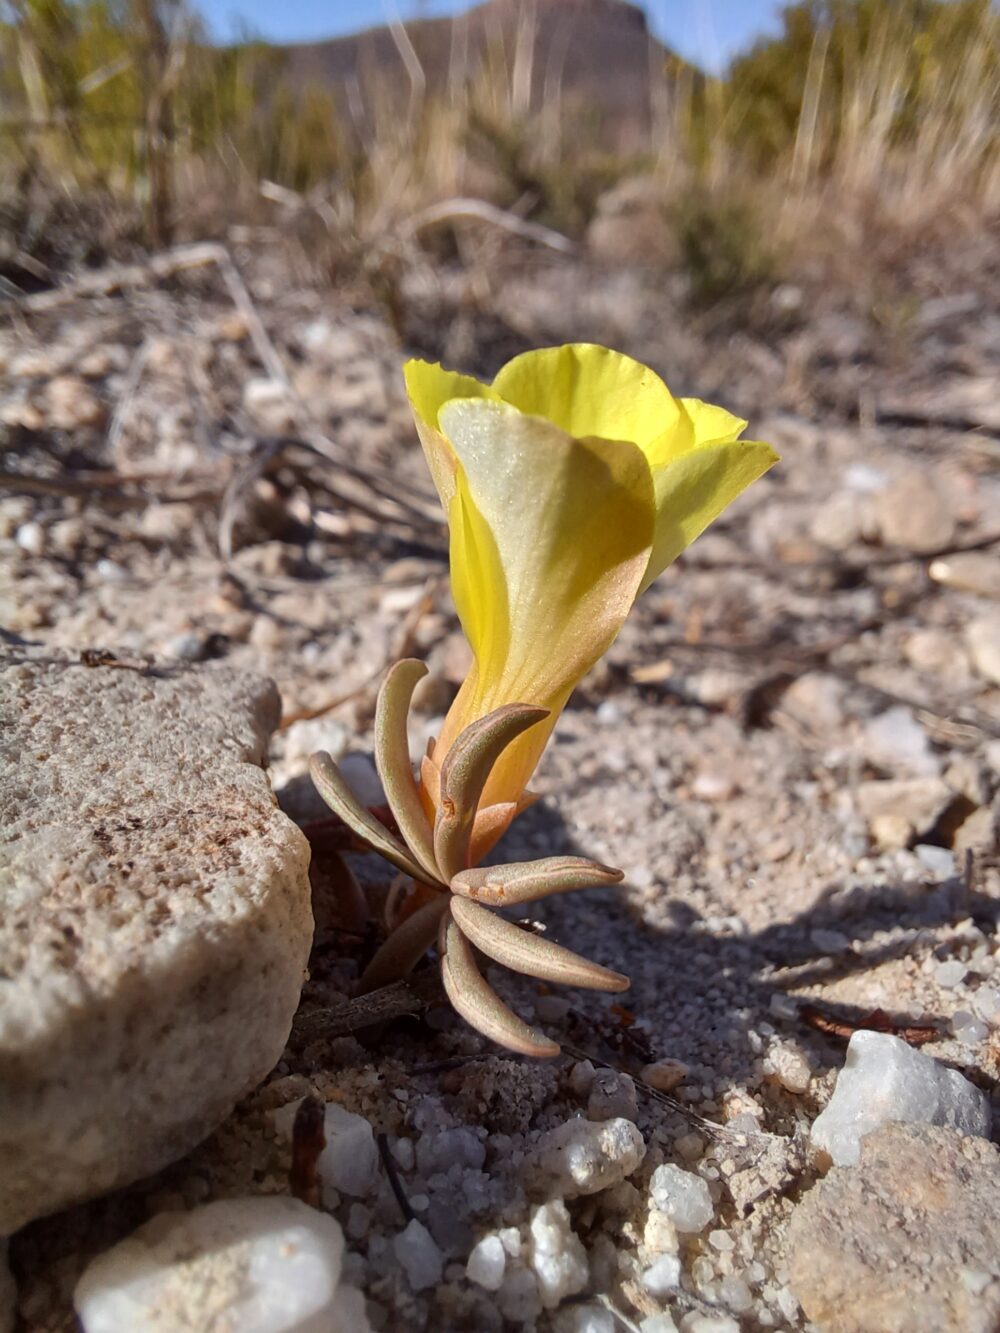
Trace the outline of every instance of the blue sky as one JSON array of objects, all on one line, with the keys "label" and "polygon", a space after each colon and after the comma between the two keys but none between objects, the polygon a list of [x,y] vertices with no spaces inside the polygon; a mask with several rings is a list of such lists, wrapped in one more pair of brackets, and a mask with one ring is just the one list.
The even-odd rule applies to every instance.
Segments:
[{"label": "blue sky", "polygon": [[[283,0],[278,5],[271,0],[196,0],[196,5],[217,40],[227,40],[247,26],[258,36],[276,41],[303,41],[338,35],[382,23],[394,10],[404,19],[460,12],[471,6],[458,0]],[[779,0],[649,0],[645,5],[652,29],[660,39],[683,56],[714,72],[720,71],[732,55],[749,45],[756,37],[779,31]]]}]

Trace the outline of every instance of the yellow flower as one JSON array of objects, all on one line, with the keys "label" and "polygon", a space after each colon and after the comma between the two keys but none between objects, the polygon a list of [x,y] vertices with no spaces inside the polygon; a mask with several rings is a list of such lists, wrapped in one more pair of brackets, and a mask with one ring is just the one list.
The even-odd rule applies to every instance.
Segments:
[{"label": "yellow flower", "polygon": [[490,848],[530,797],[524,792],[559,714],[576,684],[612,643],[635,599],[777,456],[768,444],[738,440],[746,424],[723,409],[693,399],[675,399],[654,371],[621,354],[592,344],[573,344],[520,354],[501,369],[491,385],[422,361],[408,361],[404,374],[417,428],[449,524],[451,581],[456,607],[476,660],[422,769],[422,795],[429,814],[437,810],[441,761],[460,732],[473,721],[510,702],[548,708],[549,718],[526,731],[503,752],[491,775],[476,819],[472,863]]}]

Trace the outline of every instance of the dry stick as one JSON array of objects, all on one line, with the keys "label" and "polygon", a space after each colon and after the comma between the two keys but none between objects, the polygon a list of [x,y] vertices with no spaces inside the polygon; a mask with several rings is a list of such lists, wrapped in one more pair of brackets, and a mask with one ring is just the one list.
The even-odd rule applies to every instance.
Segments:
[{"label": "dry stick", "polygon": [[414,646],[416,630],[420,622],[433,606],[434,599],[441,580],[436,575],[427,580],[423,594],[417,603],[409,610],[392,641],[386,660],[357,685],[314,708],[297,710],[282,717],[278,729],[284,731],[295,722],[311,720],[324,715],[352,700],[373,695],[375,686],[392,663],[411,654]]},{"label": "dry stick", "polygon": [[573,253],[577,247],[571,239],[553,229],[527,221],[508,211],[499,208],[482,200],[469,197],[456,197],[428,207],[410,218],[404,226],[404,235],[414,235],[436,223],[459,218],[470,218],[483,221],[562,253]]},{"label": "dry stick", "polygon": [[218,264],[220,252],[225,253],[222,247],[216,243],[200,243],[175,248],[150,257],[146,263],[131,265],[112,265],[98,271],[83,274],[72,281],[46,292],[36,293],[26,296],[16,303],[17,309],[29,313],[46,312],[70,303],[78,297],[108,295],[127,287],[144,286],[174,275],[182,271]]},{"label": "dry stick", "polygon": [[[295,405],[303,443],[384,500],[391,503],[424,525],[437,523],[432,512],[400,497],[398,486],[392,478],[358,468],[350,463],[344,451],[314,425],[304,404],[292,385],[285,367],[257,311],[251,296],[228,250],[217,242],[178,247],[151,257],[146,264],[111,266],[97,273],[82,275],[73,281],[51,291],[27,296],[11,304],[15,311],[34,313],[55,309],[79,297],[109,294],[127,287],[147,285],[186,270],[214,265],[221,275],[234,306],[244,319],[256,354],[270,376],[282,385]],[[363,503],[360,497],[347,495],[344,502],[356,507]],[[386,513],[373,510],[368,513],[378,522],[386,522]]]},{"label": "dry stick", "polygon": [[227,565],[231,562],[233,554],[233,532],[238,515],[239,503],[245,491],[259,478],[282,447],[279,442],[270,442],[261,449],[255,450],[246,464],[235,472],[224,492],[220,509],[218,532],[218,545],[221,558]]},{"label": "dry stick", "polygon": [[[725,1127],[702,1116],[677,1099],[652,1087],[639,1079],[635,1081],[636,1090],[667,1107],[702,1128],[711,1138],[717,1138],[726,1133]],[[571,1055],[578,1060],[589,1060],[596,1065],[610,1069],[619,1074],[624,1072],[608,1061],[593,1053],[567,1042],[562,1042],[563,1053]]]},{"label": "dry stick", "polygon": [[135,398],[153,343],[152,339],[146,336],[131,359],[122,389],[117,401],[107,434],[107,443],[110,454],[114,456],[127,419],[130,414]]},{"label": "dry stick", "polygon": [[435,1004],[443,1002],[444,993],[438,968],[427,969],[365,995],[354,998],[337,1007],[315,1010],[301,1016],[296,1025],[306,1036],[330,1039],[353,1034],[407,1015],[418,1016]]},{"label": "dry stick", "polygon": [[387,1135],[383,1132],[376,1134],[376,1141],[381,1161],[391,1188],[404,1219],[407,1224],[415,1220],[415,1214],[410,1204],[403,1187],[390,1152]]}]

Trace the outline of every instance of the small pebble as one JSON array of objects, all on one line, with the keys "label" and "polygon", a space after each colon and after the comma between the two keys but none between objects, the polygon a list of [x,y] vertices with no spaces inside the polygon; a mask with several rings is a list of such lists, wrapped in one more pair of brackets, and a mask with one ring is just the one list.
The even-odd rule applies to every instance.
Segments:
[{"label": "small pebble", "polygon": [[918,844],[914,849],[914,853],[925,867],[929,871],[939,880],[944,880],[955,877],[956,872],[955,853],[949,849],[928,844]]},{"label": "small pebble", "polygon": [[797,1019],[799,1010],[799,998],[780,991],[772,992],[769,998],[769,1012],[779,1018],[791,1021]]},{"label": "small pebble", "polygon": [[954,1013],[951,1019],[950,1024],[953,1035],[959,1040],[970,1045],[978,1045],[985,1041],[989,1034],[989,1026],[967,1011],[959,1010]]},{"label": "small pebble", "polygon": [[642,1273],[640,1281],[643,1288],[655,1297],[666,1298],[678,1289],[680,1285],[682,1272],[681,1261],[676,1255],[663,1255]]},{"label": "small pebble", "polygon": [[892,1035],[860,1030],[850,1038],[845,1064],[839,1074],[830,1102],[813,1124],[810,1137],[814,1147],[829,1155],[836,1165],[853,1166],[859,1161],[861,1138],[889,1120],[951,1126],[968,1135],[989,1136],[991,1119],[990,1104],[984,1093],[958,1073]]},{"label": "small pebble", "polygon": [[645,1066],[640,1073],[640,1078],[646,1085],[662,1092],[670,1093],[683,1082],[689,1073],[689,1066],[679,1060],[667,1058]]},{"label": "small pebble", "polygon": [[730,1275],[722,1278],[719,1284],[719,1297],[722,1303],[735,1313],[740,1314],[748,1312],[752,1305],[753,1298],[750,1288],[741,1277]]},{"label": "small pebble", "polygon": [[694,1234],[703,1230],[714,1217],[714,1207],[707,1183],[700,1177],[673,1164],[665,1164],[655,1170],[650,1181],[650,1194],[654,1206],[668,1216],[680,1234]]},{"label": "small pebble", "polygon": [[705,1149],[705,1139],[693,1130],[677,1137],[674,1141],[674,1148],[678,1155],[687,1161],[697,1161],[703,1156]]},{"label": "small pebble", "polygon": [[611,1311],[603,1307],[589,1304],[569,1307],[557,1313],[554,1322],[554,1333],[616,1333],[617,1326],[615,1318]]},{"label": "small pebble", "polygon": [[732,1252],[735,1246],[734,1240],[731,1234],[722,1230],[714,1230],[709,1233],[708,1238],[709,1245],[718,1252],[723,1253],[727,1253]]},{"label": "small pebble", "polygon": [[565,1197],[592,1194],[616,1184],[631,1174],[640,1164],[645,1154],[645,1146],[641,1133],[632,1121],[625,1119],[613,1119],[601,1122],[575,1118],[543,1134],[538,1146],[538,1162],[543,1171],[553,1179],[560,1193]]},{"label": "small pebble", "polygon": [[677,1333],[677,1327],[673,1319],[667,1312],[644,1317],[639,1324],[640,1333]]},{"label": "small pebble", "polygon": [[73,1301],[85,1333],[171,1333],[228,1327],[244,1333],[294,1333],[305,1328],[322,1328],[330,1333],[366,1333],[368,1325],[360,1292],[339,1285],[344,1245],[340,1227],[333,1218],[289,1197],[273,1196],[216,1201],[185,1213],[161,1213],[88,1265],[76,1287]]},{"label": "small pebble", "polygon": [[319,1159],[318,1170],[325,1190],[332,1189],[354,1197],[365,1197],[374,1189],[379,1173],[379,1157],[371,1125],[364,1117],[347,1111],[336,1102],[326,1104],[324,1119],[326,1145]]},{"label": "small pebble", "polygon": [[420,1221],[413,1219],[403,1231],[394,1237],[392,1244],[395,1257],[403,1269],[411,1289],[416,1292],[437,1286],[440,1282],[443,1270],[443,1255],[427,1228]]},{"label": "small pebble", "polygon": [[959,960],[949,960],[939,964],[935,971],[935,976],[939,985],[946,989],[958,988],[963,982],[968,971],[967,965]]},{"label": "small pebble", "polygon": [[470,1253],[466,1268],[466,1275],[470,1280],[488,1291],[495,1292],[502,1286],[506,1267],[507,1255],[499,1236],[492,1233],[483,1237],[474,1247]]},{"label": "small pebble", "polygon": [[43,555],[46,544],[46,533],[41,524],[35,521],[31,521],[20,526],[15,533],[15,543],[27,554],[37,557]]},{"label": "small pebble", "polygon": [[530,1261],[536,1275],[538,1288],[543,1308],[556,1309],[566,1297],[573,1295],[585,1288],[590,1277],[586,1253],[581,1242],[572,1229],[568,1212],[562,1200],[553,1200],[533,1210],[530,1226]]},{"label": "small pebble", "polygon": [[637,1118],[637,1096],[634,1082],[629,1075],[608,1069],[596,1071],[589,1093],[587,1105],[587,1117],[594,1121],[605,1121],[620,1117],[633,1121]]}]

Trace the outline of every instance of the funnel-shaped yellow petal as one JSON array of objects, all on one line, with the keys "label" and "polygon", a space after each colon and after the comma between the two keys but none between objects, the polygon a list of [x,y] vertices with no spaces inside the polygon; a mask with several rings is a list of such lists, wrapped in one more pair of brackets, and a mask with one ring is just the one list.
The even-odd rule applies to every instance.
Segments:
[{"label": "funnel-shaped yellow petal", "polygon": [[484,791],[472,839],[473,861],[490,847],[524,803],[523,792],[559,714],[574,686],[611,644],[636,596],[746,487],[773,463],[777,455],[765,444],[738,441],[746,423],[721,408],[691,398],[675,399],[654,371],[621,354],[588,343],[528,352],[510,361],[489,385],[420,361],[407,363],[406,380],[419,434],[449,522],[452,588],[460,618],[476,660],[451,709],[435,748],[422,765],[422,794],[429,816],[438,808],[441,764],[462,729],[507,703],[547,707],[551,716],[514,741],[500,757]]},{"label": "funnel-shaped yellow petal", "polygon": [[452,586],[459,615],[477,661],[446,721],[435,755],[438,764],[464,726],[510,700],[552,709],[554,714],[513,743],[501,756],[484,793],[483,804],[517,801],[531,774],[556,717],[573,687],[613,641],[633,602],[648,561],[653,537],[653,487],[642,451],[632,444],[598,439],[576,439],[546,421],[489,401],[459,400],[445,405],[440,414],[442,428],[458,459],[457,493],[450,512]]}]

